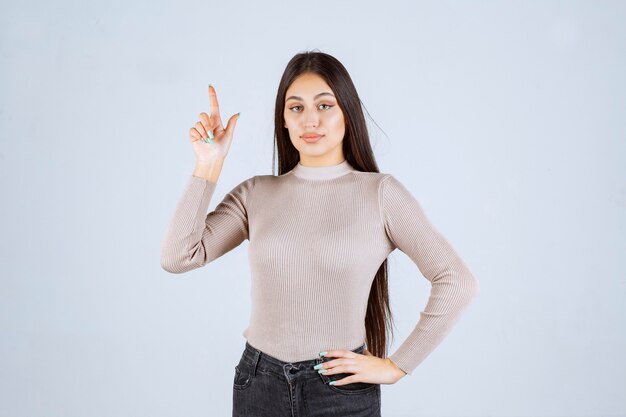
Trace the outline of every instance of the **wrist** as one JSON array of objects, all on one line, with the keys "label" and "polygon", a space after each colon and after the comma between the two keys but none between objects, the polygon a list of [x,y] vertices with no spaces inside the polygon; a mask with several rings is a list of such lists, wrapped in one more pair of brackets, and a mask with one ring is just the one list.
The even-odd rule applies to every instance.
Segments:
[{"label": "wrist", "polygon": [[193,175],[197,177],[203,178],[209,181],[213,182],[217,182],[223,165],[224,159],[222,158],[217,158],[208,161],[196,160],[195,169],[194,167]]},{"label": "wrist", "polygon": [[385,358],[385,361],[387,361],[389,365],[397,371],[401,378],[402,377],[403,377],[408,374],[407,373],[399,367],[389,358]]}]

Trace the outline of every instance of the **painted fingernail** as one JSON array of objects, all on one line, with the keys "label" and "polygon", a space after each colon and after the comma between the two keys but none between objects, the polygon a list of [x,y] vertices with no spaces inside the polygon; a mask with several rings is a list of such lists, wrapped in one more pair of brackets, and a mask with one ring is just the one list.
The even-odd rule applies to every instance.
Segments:
[{"label": "painted fingernail", "polygon": [[317,369],[316,370],[321,368],[323,365],[324,364],[318,364],[314,366],[313,369]]},{"label": "painted fingernail", "polygon": [[207,131],[209,139],[213,139],[214,137],[213,132],[210,130],[208,130],[208,133]]},{"label": "painted fingernail", "polygon": [[318,370],[319,375],[320,374],[323,374],[327,372],[327,370],[323,369],[322,369]]},{"label": "painted fingernail", "polygon": [[205,137],[201,137],[201,141],[205,143],[207,143],[205,139],[203,138]]},{"label": "painted fingernail", "polygon": [[208,143],[213,144],[215,143],[211,137],[208,138]]},{"label": "painted fingernail", "polygon": [[331,385],[335,385],[336,383],[336,381],[331,381],[327,384]]},{"label": "painted fingernail", "polygon": [[319,356],[324,356],[329,352],[323,351],[319,353]]}]

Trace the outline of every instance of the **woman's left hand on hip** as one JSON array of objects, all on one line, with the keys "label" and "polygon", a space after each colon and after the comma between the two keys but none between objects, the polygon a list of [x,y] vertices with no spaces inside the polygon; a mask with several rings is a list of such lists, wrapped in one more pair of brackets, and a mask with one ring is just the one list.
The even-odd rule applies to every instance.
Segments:
[{"label": "woman's left hand on hip", "polygon": [[393,384],[407,374],[388,358],[383,359],[372,355],[367,349],[364,349],[363,354],[356,353],[349,350],[337,349],[339,350],[328,350],[324,356],[330,358],[338,358],[324,362],[318,370],[327,370],[323,374],[327,376],[334,374],[347,373],[354,374],[336,381],[334,385],[337,386],[358,382],[382,384]]}]

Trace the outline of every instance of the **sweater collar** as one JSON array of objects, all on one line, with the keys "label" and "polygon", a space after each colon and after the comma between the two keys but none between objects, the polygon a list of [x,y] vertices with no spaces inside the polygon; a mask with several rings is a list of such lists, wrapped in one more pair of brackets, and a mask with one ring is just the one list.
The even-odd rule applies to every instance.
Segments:
[{"label": "sweater collar", "polygon": [[299,161],[293,170],[294,175],[301,178],[315,180],[321,180],[339,177],[355,170],[348,162],[349,161],[345,160],[337,165],[325,166],[304,166]]}]

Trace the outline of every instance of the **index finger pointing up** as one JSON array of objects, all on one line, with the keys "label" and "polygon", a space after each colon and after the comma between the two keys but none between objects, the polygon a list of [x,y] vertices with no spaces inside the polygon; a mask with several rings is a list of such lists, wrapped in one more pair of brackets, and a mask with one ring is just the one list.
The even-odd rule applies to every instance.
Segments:
[{"label": "index finger pointing up", "polygon": [[211,83],[210,85],[209,83],[208,91],[210,100],[210,109],[209,114],[211,117],[215,117],[216,118],[214,119],[218,121],[219,126],[222,126],[220,115],[218,102],[215,90]]}]

